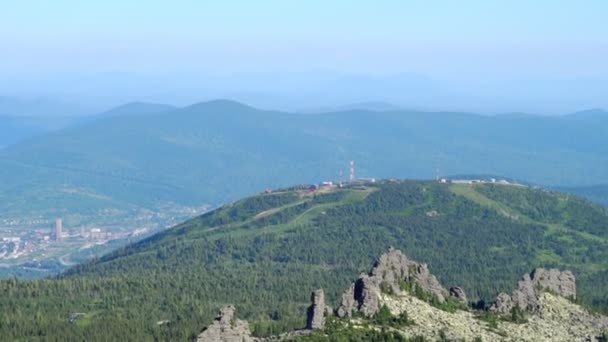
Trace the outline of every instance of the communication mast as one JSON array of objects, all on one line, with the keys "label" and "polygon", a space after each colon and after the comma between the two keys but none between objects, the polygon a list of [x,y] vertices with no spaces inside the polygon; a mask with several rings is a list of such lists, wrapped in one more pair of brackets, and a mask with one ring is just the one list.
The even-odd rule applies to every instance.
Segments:
[{"label": "communication mast", "polygon": [[350,176],[349,180],[351,183],[355,181],[355,163],[354,161],[350,161]]}]

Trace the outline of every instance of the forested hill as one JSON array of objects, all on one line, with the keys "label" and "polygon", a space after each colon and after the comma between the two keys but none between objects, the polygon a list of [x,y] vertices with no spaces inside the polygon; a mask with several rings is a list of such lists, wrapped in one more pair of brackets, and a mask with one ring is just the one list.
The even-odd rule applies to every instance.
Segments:
[{"label": "forested hill", "polygon": [[157,208],[169,203],[185,206],[218,205],[255,193],[261,189],[285,186],[299,182],[316,182],[327,179],[337,179],[340,171],[346,172],[349,160],[356,160],[358,176],[433,179],[438,165],[442,174],[500,174],[546,186],[584,186],[608,182],[608,116],[575,114],[565,117],[542,117],[527,115],[489,117],[468,113],[352,110],[312,115],[261,110],[231,101],[217,100],[181,108],[159,105],[136,103],[120,107],[84,124],[16,144],[0,151],[0,217],[74,215],[106,209]]},{"label": "forested hill", "polygon": [[303,326],[311,289],[324,288],[330,305],[335,305],[339,296],[359,272],[367,270],[370,262],[390,245],[405,251],[414,259],[428,261],[430,270],[444,283],[462,286],[471,301],[492,300],[499,291],[508,291],[523,273],[537,267],[555,267],[572,270],[577,275],[579,300],[599,310],[608,310],[608,214],[605,209],[573,196],[524,187],[493,185],[463,185],[410,181],[383,181],[378,183],[308,191],[305,187],[281,190],[240,200],[143,241],[71,270],[57,279],[30,281],[5,280],[0,282],[1,337],[31,339],[35,336],[75,340],[184,340],[209,324],[218,308],[225,304],[237,304],[241,316],[249,321],[255,334],[264,335]]}]

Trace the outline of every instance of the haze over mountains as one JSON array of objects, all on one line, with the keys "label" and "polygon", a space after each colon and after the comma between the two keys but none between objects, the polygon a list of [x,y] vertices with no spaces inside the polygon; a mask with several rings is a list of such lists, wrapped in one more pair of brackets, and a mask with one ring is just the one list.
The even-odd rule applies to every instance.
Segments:
[{"label": "haze over mountains", "polygon": [[3,1],[0,18],[0,340],[267,342],[295,338],[292,342],[497,341],[608,341],[608,235],[608,47],[607,2],[501,1],[233,1],[55,1]]},{"label": "haze over mountains", "polygon": [[78,121],[78,117],[90,113],[88,109],[77,105],[50,100],[42,98],[25,99],[17,97],[0,96],[0,148],[10,145],[30,137],[66,127]]},{"label": "haze over mountains", "polygon": [[588,186],[608,183],[608,115],[600,111],[580,113],[562,117],[543,117],[527,115],[486,116],[464,113],[397,111],[384,112],[356,110],[309,115],[256,109],[233,101],[217,100],[180,108],[163,105],[132,103],[97,116],[89,122],[28,140],[0,151],[0,193],[3,214],[18,214],[25,210],[49,213],[49,207],[59,212],[77,211],[80,206],[109,207],[129,205],[151,207],[167,202],[183,204],[219,204],[271,187],[324,180],[337,180],[341,171],[345,174],[348,161],[356,160],[358,176],[381,177],[434,178],[438,167],[441,175],[460,174],[496,174],[547,186]]},{"label": "haze over mountains", "polygon": [[594,108],[608,108],[604,90],[608,88],[608,79],[600,77],[555,78],[524,76],[519,78],[483,77],[451,77],[431,76],[421,73],[397,73],[375,74],[320,70],[295,72],[240,72],[219,74],[199,72],[110,72],[34,75],[29,80],[27,74],[0,76],[0,94],[33,98],[43,98],[62,103],[73,103],[77,106],[89,108],[89,112],[100,112],[114,106],[135,100],[184,106],[198,101],[229,98],[260,108],[293,111],[307,111],[319,109],[340,108],[352,103],[373,102],[384,102],[400,108],[415,109],[425,111],[459,111],[496,114],[500,113],[519,112],[538,114],[562,114]]}]

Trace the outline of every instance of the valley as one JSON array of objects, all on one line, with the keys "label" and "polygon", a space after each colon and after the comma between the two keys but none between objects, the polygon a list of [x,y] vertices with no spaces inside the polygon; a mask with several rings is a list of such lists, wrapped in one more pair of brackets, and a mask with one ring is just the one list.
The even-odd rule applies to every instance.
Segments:
[{"label": "valley", "polygon": [[127,244],[132,243],[171,227],[185,220],[203,213],[208,210],[209,206],[195,207],[185,207],[168,204],[154,211],[134,208],[130,210],[108,209],[90,212],[86,215],[74,214],[66,214],[60,218],[62,228],[58,239],[56,228],[56,218],[46,216],[5,218],[0,221],[0,278],[18,277],[23,278],[40,278],[55,275],[67,268],[105,254]]}]

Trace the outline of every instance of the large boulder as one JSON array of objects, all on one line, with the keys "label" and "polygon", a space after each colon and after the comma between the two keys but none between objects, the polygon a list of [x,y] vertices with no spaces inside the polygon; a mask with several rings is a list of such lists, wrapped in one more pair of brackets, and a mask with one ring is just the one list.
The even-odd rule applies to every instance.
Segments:
[{"label": "large boulder", "polygon": [[449,290],[450,297],[464,304],[467,304],[468,302],[466,295],[464,291],[461,287],[455,286],[457,287],[451,287]]},{"label": "large boulder", "polygon": [[491,308],[491,311],[501,314],[506,314],[510,312],[513,307],[513,302],[511,296],[506,293],[502,292],[497,297],[495,301],[495,302]]},{"label": "large boulder", "polygon": [[201,332],[197,337],[196,342],[254,342],[247,322],[235,318],[235,306],[229,305],[222,308],[213,323]]}]

